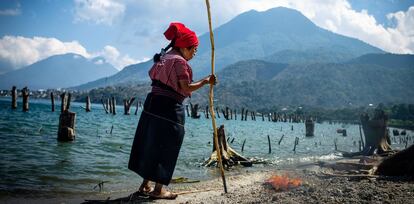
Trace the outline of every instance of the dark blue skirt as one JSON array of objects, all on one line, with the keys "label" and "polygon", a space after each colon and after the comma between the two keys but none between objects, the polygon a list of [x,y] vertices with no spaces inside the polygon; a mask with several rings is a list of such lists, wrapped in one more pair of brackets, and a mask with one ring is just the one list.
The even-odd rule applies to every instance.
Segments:
[{"label": "dark blue skirt", "polygon": [[170,183],[175,167],[178,156],[182,143],[184,135],[184,129],[185,117],[183,105],[175,100],[166,96],[154,95],[149,93],[144,104],[144,109],[140,117],[132,147],[130,157],[128,168],[135,172],[143,178],[152,181],[166,185]]}]

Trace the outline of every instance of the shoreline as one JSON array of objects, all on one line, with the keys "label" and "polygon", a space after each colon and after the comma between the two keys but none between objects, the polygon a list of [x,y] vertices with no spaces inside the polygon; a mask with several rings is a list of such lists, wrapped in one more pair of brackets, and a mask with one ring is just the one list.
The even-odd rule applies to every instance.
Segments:
[{"label": "shoreline", "polygon": [[[241,170],[238,174],[226,175],[228,194],[224,193],[222,181],[220,175],[216,178],[195,183],[170,184],[168,189],[176,193],[181,194],[174,200],[151,200],[135,197],[131,199],[129,196],[135,191],[131,189],[123,191],[81,195],[55,198],[51,197],[37,197],[34,195],[11,195],[4,197],[0,195],[0,202],[5,203],[86,203],[85,200],[95,200],[89,203],[210,203],[322,203],[411,203],[414,199],[414,181],[412,178],[392,177],[387,177],[371,175],[361,175],[362,169],[355,169],[356,166],[364,166],[371,158],[366,157],[359,159],[341,159],[333,161],[320,161],[301,165],[286,167],[277,167],[252,171],[247,168]],[[265,181],[274,175],[286,175],[290,178],[298,178],[302,180],[302,184],[296,188],[289,189],[285,191],[276,191],[269,185],[265,184]]]}]

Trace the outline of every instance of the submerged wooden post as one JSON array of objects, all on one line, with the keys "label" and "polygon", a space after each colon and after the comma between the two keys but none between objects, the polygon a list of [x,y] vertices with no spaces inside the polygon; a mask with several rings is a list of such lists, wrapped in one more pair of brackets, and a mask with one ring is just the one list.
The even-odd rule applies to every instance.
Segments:
[{"label": "submerged wooden post", "polygon": [[241,121],[245,120],[244,119],[244,108],[242,108],[241,113]]},{"label": "submerged wooden post", "polygon": [[297,137],[296,136],[294,144],[294,148],[293,151],[296,152],[296,146],[297,146],[299,142],[299,138]]},{"label": "submerged wooden post", "polygon": [[335,138],[334,141],[334,146],[336,152],[337,150],[337,138]]},{"label": "submerged wooden post", "polygon": [[285,135],[283,134],[278,143],[278,145],[280,145],[282,140],[283,140],[283,139]]},{"label": "submerged wooden post", "polygon": [[70,106],[71,95],[69,92],[68,97],[66,97],[66,93],[62,93],[61,98],[62,99],[61,110],[62,111],[59,118],[58,135],[58,141],[73,141],[75,138],[75,124],[76,114],[73,112],[69,112]]},{"label": "submerged wooden post", "polygon": [[109,106],[108,110],[109,108],[109,113],[112,114],[113,112],[112,113],[113,109],[112,106],[112,102],[111,98],[108,98],[107,100],[108,108]]},{"label": "submerged wooden post", "polygon": [[247,121],[248,109],[246,109],[245,116],[244,115],[244,120]]},{"label": "submerged wooden post", "polygon": [[66,92],[65,92],[60,95],[61,99],[61,113],[63,113],[66,109]]},{"label": "submerged wooden post", "polygon": [[58,137],[58,141],[73,141],[75,138],[75,124],[76,114],[73,112],[68,111],[70,110],[65,110],[65,111],[61,113],[59,118]]},{"label": "submerged wooden post", "polygon": [[220,118],[220,115],[218,107],[215,107],[217,118]]},{"label": "submerged wooden post", "polygon": [[268,153],[271,154],[271,146],[270,137],[271,136],[267,135],[268,141],[269,150]]},{"label": "submerged wooden post", "polygon": [[113,108],[112,113],[114,115],[116,115],[116,100],[114,96],[112,98],[112,110]]},{"label": "submerged wooden post", "polygon": [[68,93],[68,95],[66,105],[66,110],[70,110],[70,107],[71,103],[70,105],[71,101],[71,93]]},{"label": "submerged wooden post", "polygon": [[245,138],[242,145],[241,152],[245,151],[244,150],[244,148],[246,140]]},{"label": "submerged wooden post", "polygon": [[209,119],[209,108],[208,104],[205,108],[205,114],[207,119]]},{"label": "submerged wooden post", "polygon": [[23,102],[23,111],[25,112],[29,111],[29,91],[27,87],[24,87],[21,92],[22,92]]},{"label": "submerged wooden post", "polygon": [[86,106],[85,111],[87,112],[91,112],[91,111],[90,96],[87,96],[86,101]]},{"label": "submerged wooden post", "polygon": [[197,119],[200,118],[200,114],[199,116],[198,111],[199,105],[198,104],[192,105],[194,104],[190,103],[191,111],[191,118]]},{"label": "submerged wooden post", "polygon": [[314,136],[314,128],[315,124],[313,120],[312,119],[308,119],[305,121],[306,135],[308,137]]},{"label": "submerged wooden post", "polygon": [[12,110],[17,109],[17,91],[16,86],[13,86],[11,92],[12,97],[12,101],[11,108],[14,109]]},{"label": "submerged wooden post", "polygon": [[188,108],[189,106],[187,103],[186,105],[185,108],[186,106],[187,117],[190,117],[190,113]]},{"label": "submerged wooden post", "polygon": [[234,114],[234,120],[237,120],[237,114],[236,109],[233,110]]},{"label": "submerged wooden post", "polygon": [[51,100],[52,112],[56,111],[55,110],[55,105],[54,100],[55,102],[54,98],[54,94],[52,91],[50,94]]},{"label": "submerged wooden post", "polygon": [[128,99],[124,99],[124,115],[130,115],[130,108],[133,103],[135,99],[135,97],[130,98],[128,101]]},{"label": "submerged wooden post", "polygon": [[[106,113],[107,114],[108,114],[108,110],[106,105],[105,104],[103,99],[101,97],[101,102]],[[106,100],[105,99],[105,101],[106,101]]]},{"label": "submerged wooden post", "polygon": [[139,102],[137,100],[136,106],[135,115],[137,115],[139,104]]}]

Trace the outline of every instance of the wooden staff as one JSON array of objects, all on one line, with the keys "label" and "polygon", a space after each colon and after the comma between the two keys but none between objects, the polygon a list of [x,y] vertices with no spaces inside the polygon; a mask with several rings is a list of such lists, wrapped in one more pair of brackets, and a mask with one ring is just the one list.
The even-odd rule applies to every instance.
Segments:
[{"label": "wooden staff", "polygon": [[[213,98],[213,86],[211,83],[210,85],[209,99],[210,111],[212,120],[212,124],[214,133],[214,140],[216,147],[219,147],[217,130],[215,120]],[[212,52],[211,59],[211,71],[213,76],[214,74],[214,37],[212,28],[211,17],[209,0],[206,0],[206,3],[208,15],[209,28],[210,34],[210,39]],[[224,190],[225,193],[227,193],[227,188],[222,161],[221,148],[217,148],[216,151],[222,178],[223,182]]]}]

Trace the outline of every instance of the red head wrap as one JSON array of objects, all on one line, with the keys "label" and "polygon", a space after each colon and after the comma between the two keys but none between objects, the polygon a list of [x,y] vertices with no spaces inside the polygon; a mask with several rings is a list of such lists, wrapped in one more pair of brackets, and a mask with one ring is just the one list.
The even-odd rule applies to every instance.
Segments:
[{"label": "red head wrap", "polygon": [[184,24],[180,23],[176,22],[178,23],[171,23],[169,27],[164,33],[165,37],[169,40],[171,40],[175,39],[175,43],[174,46],[182,48],[185,48],[193,46],[198,46],[199,43],[196,34],[185,26]]}]

